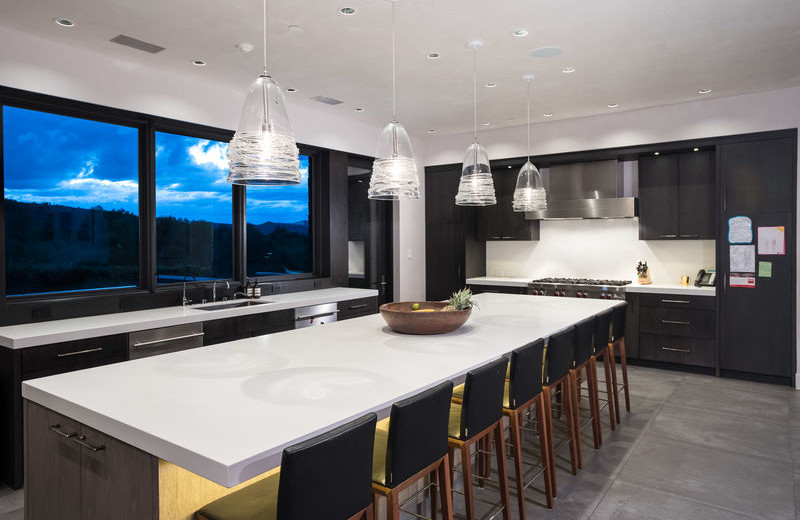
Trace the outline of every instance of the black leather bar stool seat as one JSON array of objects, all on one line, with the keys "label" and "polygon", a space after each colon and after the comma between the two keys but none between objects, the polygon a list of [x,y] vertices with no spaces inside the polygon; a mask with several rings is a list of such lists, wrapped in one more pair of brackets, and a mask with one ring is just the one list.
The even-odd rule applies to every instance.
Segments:
[{"label": "black leather bar stool seat", "polygon": [[[443,517],[447,520],[453,520],[448,443],[449,415],[453,384],[448,381],[421,393],[394,404],[389,418],[379,422],[376,429],[372,476],[376,510],[379,495],[387,498],[387,520],[400,520],[399,494],[410,485],[430,475],[439,488]],[[432,512],[436,510],[436,494],[432,498]]]},{"label": "black leather bar stool seat", "polygon": [[461,402],[452,401],[450,410],[448,443],[450,454],[450,464],[451,476],[454,469],[454,455],[456,450],[460,450],[464,488],[466,516],[468,520],[475,520],[474,498],[472,483],[472,458],[470,448],[475,444],[494,440],[497,462],[497,469],[504,520],[510,520],[509,499],[502,412],[506,370],[508,361],[504,356],[497,360],[467,373]]},{"label": "black leather bar stool seat", "polygon": [[[606,398],[601,400],[598,396],[598,401],[605,404],[608,409],[611,430],[615,430],[616,426],[615,408],[614,399],[616,395],[614,384],[615,362],[614,361],[613,350],[609,348],[610,330],[613,308],[595,315],[596,323],[596,328],[594,336],[594,346],[593,357],[596,366],[597,359],[603,361],[604,375],[604,381],[598,381],[598,384],[604,384],[606,391]],[[601,404],[600,409],[604,407]]]},{"label": "black leather bar stool seat", "polygon": [[[576,332],[574,346],[575,357],[571,373],[576,391],[574,395],[577,426],[581,430],[589,423],[592,427],[594,448],[598,450],[602,442],[602,435],[600,423],[600,415],[596,363],[593,357],[594,345],[594,337],[596,330],[596,318],[593,316],[578,323],[575,327]],[[582,397],[582,377],[584,373],[587,384],[587,390],[589,406],[589,420],[584,422],[580,412],[580,404]]]},{"label": "black leather bar stool seat", "polygon": [[[609,339],[609,347],[612,353],[611,358],[613,362],[612,380],[614,385],[614,398],[616,418],[618,424],[621,420],[620,416],[619,395],[619,391],[624,393],[626,411],[630,413],[630,403],[625,340],[625,334],[627,307],[627,301],[621,305],[617,306],[612,309],[612,318],[611,335]],[[622,379],[622,384],[618,383],[615,358],[618,354],[620,360]]]},{"label": "black leather bar stool seat", "polygon": [[516,489],[521,520],[525,520],[526,512],[524,491],[527,486],[522,464],[523,444],[522,434],[525,414],[529,413],[534,408],[536,423],[536,430],[538,434],[547,508],[553,508],[552,480],[549,473],[551,466],[549,459],[550,454],[549,445],[552,440],[548,435],[549,431],[545,418],[545,407],[542,388],[542,378],[544,363],[544,340],[540,339],[512,351],[509,372],[509,379],[506,383],[503,407],[503,413],[509,420],[511,433],[510,438],[516,477]]},{"label": "black leather bar stool seat", "polygon": [[373,412],[314,438],[284,449],[280,470],[257,482],[208,504],[195,513],[195,520],[303,520],[316,519],[337,520],[372,520],[374,516],[371,480],[374,436],[377,417]]}]

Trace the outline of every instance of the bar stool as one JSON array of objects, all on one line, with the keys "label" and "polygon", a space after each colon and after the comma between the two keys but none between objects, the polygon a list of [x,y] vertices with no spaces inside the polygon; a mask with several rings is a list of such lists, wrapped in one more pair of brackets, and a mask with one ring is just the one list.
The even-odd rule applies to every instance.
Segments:
[{"label": "bar stool", "polygon": [[615,366],[613,353],[613,349],[610,349],[608,340],[610,336],[610,331],[613,308],[595,315],[596,323],[596,330],[594,336],[594,347],[593,358],[595,362],[595,366],[598,359],[603,361],[604,375],[604,381],[598,381],[598,385],[604,384],[607,398],[602,400],[608,409],[611,430],[615,430],[616,426],[614,399],[616,395],[614,384],[614,376]]},{"label": "bar stool", "polygon": [[[627,302],[625,302],[621,305],[617,306],[612,309],[612,319],[611,334],[609,340],[609,346],[612,352],[611,360],[614,360],[612,366],[612,379],[614,386],[614,397],[616,417],[617,424],[621,421],[620,415],[619,398],[618,396],[620,391],[624,392],[626,411],[630,413],[630,402],[625,341],[625,330],[626,324]],[[623,382],[620,386],[617,381],[617,376],[615,356],[619,354]]]},{"label": "bar stool", "polygon": [[376,415],[371,413],[311,439],[284,449],[279,470],[261,480],[208,504],[194,514],[195,520],[306,520],[311,519],[342,520],[372,520],[374,516],[371,486],[372,460],[376,420]]},{"label": "bar stool", "polygon": [[[575,358],[573,362],[573,367],[570,372],[572,376],[575,390],[574,399],[575,418],[578,429],[582,430],[587,424],[591,424],[594,444],[594,448],[598,450],[602,442],[602,435],[600,421],[599,402],[596,363],[593,358],[594,342],[594,336],[596,329],[596,318],[593,316],[576,324],[574,346]],[[587,383],[590,416],[588,423],[583,423],[580,411],[580,403],[582,395],[581,386],[579,382],[584,372]],[[582,451],[580,463],[582,467]]]},{"label": "bar stool", "polygon": [[464,488],[466,516],[468,520],[474,520],[475,516],[472,483],[472,459],[470,451],[471,446],[484,440],[488,442],[493,435],[496,450],[497,468],[504,520],[510,520],[508,484],[504,439],[502,406],[504,393],[506,369],[508,361],[504,356],[497,360],[467,373],[461,404],[455,401],[451,402],[448,441],[450,456],[450,464],[451,476],[454,470],[454,455],[456,450],[460,450]]},{"label": "bar stool", "polygon": [[[453,520],[448,445],[449,415],[453,384],[450,380],[421,393],[394,404],[392,408],[390,417],[377,423],[375,438],[372,476],[375,507],[377,512],[378,495],[387,498],[387,520],[400,520],[399,496],[402,491],[419,480],[430,475],[437,484],[445,520]],[[436,509],[436,498],[435,493],[432,497],[432,515]]]},{"label": "bar stool", "polygon": [[520,520],[525,520],[526,514],[524,491],[527,486],[522,466],[522,435],[524,415],[534,406],[543,470],[547,508],[553,508],[552,480],[550,476],[549,444],[552,440],[547,435],[549,431],[545,418],[545,406],[541,382],[544,363],[544,339],[539,339],[511,352],[509,376],[504,394],[503,413],[509,420],[511,433],[510,437],[516,476],[516,485],[520,516]]},{"label": "bar stool", "polygon": [[546,351],[546,376],[543,387],[546,420],[549,428],[549,438],[553,440],[549,445],[551,466],[550,472],[553,495],[557,497],[557,487],[555,473],[555,453],[558,448],[554,446],[552,402],[552,396],[554,392],[561,392],[562,396],[560,403],[565,409],[563,414],[566,420],[567,440],[569,444],[571,468],[572,474],[577,474],[577,470],[580,466],[580,432],[575,423],[575,416],[573,392],[573,380],[570,374],[573,358],[575,327],[573,326],[551,336],[548,341]]}]

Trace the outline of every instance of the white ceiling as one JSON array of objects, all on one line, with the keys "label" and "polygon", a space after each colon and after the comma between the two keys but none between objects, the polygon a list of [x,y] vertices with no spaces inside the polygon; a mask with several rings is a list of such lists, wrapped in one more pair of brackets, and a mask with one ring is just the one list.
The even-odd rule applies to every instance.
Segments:
[{"label": "white ceiling", "polygon": [[[800,0],[403,0],[397,3],[398,118],[412,133],[423,134],[428,128],[443,133],[465,132],[472,129],[472,52],[464,44],[478,38],[487,44],[478,53],[478,83],[496,82],[497,88],[478,87],[479,120],[492,123],[490,127],[515,126],[525,123],[525,74],[534,74],[534,117],[537,122],[547,121],[543,112],[556,113],[552,120],[578,117],[800,85]],[[261,0],[218,1],[208,0],[8,0],[0,2],[0,24],[66,44],[92,48],[110,56],[223,83],[243,92],[261,70]],[[300,103],[380,127],[391,119],[391,1],[381,0],[269,0],[269,70],[283,88],[296,88],[299,92],[286,95],[293,103]],[[120,33],[167,48],[154,56],[107,42]],[[564,53],[549,59],[531,57],[532,50],[545,45],[558,45]],[[309,100],[320,93],[344,101],[342,105],[328,106]],[[68,30],[53,23],[55,16],[76,20],[77,26]],[[234,46],[243,41],[257,46],[251,54],[242,54]],[[358,9],[354,16],[344,16],[337,12],[343,5]],[[526,28],[530,35],[520,38],[512,36],[513,29]],[[207,60],[206,68],[192,66],[191,59]],[[438,61],[425,58],[430,51],[442,54]],[[576,67],[572,75],[560,72],[566,66]],[[303,27],[301,32],[288,31],[289,24]],[[700,88],[712,88],[712,94],[698,95]],[[607,109],[608,103],[619,103],[619,108]]]}]

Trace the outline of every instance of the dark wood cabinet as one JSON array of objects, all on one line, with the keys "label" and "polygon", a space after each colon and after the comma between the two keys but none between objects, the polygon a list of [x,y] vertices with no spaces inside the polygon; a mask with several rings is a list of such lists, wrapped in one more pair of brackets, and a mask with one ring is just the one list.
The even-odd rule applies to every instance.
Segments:
[{"label": "dark wood cabinet", "polygon": [[343,301],[338,303],[338,321],[374,314],[378,312],[378,304],[377,297],[368,297]]},{"label": "dark wood cabinet", "polygon": [[508,286],[492,285],[470,284],[469,286],[473,293],[473,294],[490,293],[513,294],[528,294],[527,287],[518,287]]},{"label": "dark wood cabinet", "polygon": [[722,190],[722,211],[731,214],[790,212],[794,211],[796,163],[796,137],[782,137],[784,138],[766,139],[720,145],[719,156]]},{"label": "dark wood cabinet", "polygon": [[25,517],[30,520],[57,518],[81,520],[105,520],[111,518],[126,520],[153,520],[158,518],[158,460],[144,452],[37,404],[25,401],[26,448],[25,459],[27,479],[25,487]]},{"label": "dark wood cabinet", "polygon": [[512,169],[504,170],[493,173],[497,204],[492,206],[477,208],[477,239],[482,241],[495,240],[539,240],[539,221],[526,220],[524,212],[513,212],[513,195],[516,185],[517,171]]},{"label": "dark wood cabinet", "polygon": [[715,239],[715,185],[714,152],[709,151],[692,152],[641,157],[639,161],[639,212],[640,240],[697,239]]},{"label": "dark wood cabinet", "polygon": [[289,330],[294,328],[294,315],[293,310],[276,311],[207,321],[203,324],[204,338],[203,345],[210,345]]}]

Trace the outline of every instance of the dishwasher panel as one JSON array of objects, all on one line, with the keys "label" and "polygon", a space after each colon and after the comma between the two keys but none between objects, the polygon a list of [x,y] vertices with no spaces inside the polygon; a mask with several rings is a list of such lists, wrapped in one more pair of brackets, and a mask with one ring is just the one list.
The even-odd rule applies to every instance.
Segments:
[{"label": "dishwasher panel", "polygon": [[323,304],[297,308],[295,310],[295,328],[301,328],[315,326],[337,321],[338,309],[338,303],[333,303]]}]

